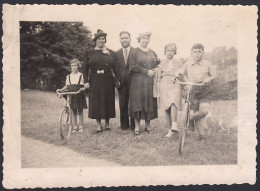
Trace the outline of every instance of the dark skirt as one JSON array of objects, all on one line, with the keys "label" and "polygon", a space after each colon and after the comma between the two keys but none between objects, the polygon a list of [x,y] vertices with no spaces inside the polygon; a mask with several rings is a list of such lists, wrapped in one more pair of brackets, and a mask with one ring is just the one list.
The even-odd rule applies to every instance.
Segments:
[{"label": "dark skirt", "polygon": [[148,112],[141,110],[143,111],[131,112],[130,110],[130,116],[135,119],[150,120],[154,120],[152,119],[158,118],[157,105],[157,99],[155,98],[153,98],[153,110],[149,110]]},{"label": "dark skirt", "polygon": [[154,79],[151,77],[146,76],[142,74],[133,74],[131,79],[130,90],[130,101],[129,105],[130,115],[132,118],[139,119],[150,120],[154,119],[158,117],[157,104],[157,99],[153,97],[153,87]]},{"label": "dark skirt", "polygon": [[[79,93],[81,94],[73,95],[69,95],[71,96],[70,103],[70,107],[73,109],[84,109],[82,108],[86,109],[87,107],[86,99],[84,93]],[[75,92],[77,91],[82,87],[84,86],[76,84],[72,84],[68,86],[69,92]]]},{"label": "dark skirt", "polygon": [[104,73],[106,74],[91,74],[90,79],[89,101],[89,118],[94,119],[104,119],[115,118],[115,87],[112,74],[108,73]]}]

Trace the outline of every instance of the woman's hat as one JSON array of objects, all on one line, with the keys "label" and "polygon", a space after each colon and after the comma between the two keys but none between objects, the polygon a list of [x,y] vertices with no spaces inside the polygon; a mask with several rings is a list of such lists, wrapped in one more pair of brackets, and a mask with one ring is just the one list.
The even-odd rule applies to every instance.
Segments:
[{"label": "woman's hat", "polygon": [[141,40],[139,39],[145,36],[149,36],[150,37],[152,33],[150,32],[144,32],[146,33],[142,33],[138,35],[137,40]]},{"label": "woman's hat", "polygon": [[101,30],[99,29],[96,31],[98,32],[93,35],[95,36],[93,40],[95,42],[99,37],[104,36],[106,39],[107,33],[105,33]]}]

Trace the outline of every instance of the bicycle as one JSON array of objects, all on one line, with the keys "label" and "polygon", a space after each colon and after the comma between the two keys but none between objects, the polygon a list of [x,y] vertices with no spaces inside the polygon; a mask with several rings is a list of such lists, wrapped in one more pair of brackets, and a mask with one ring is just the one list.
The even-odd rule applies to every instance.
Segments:
[{"label": "bicycle", "polygon": [[202,86],[206,84],[204,83],[184,82],[179,81],[176,77],[175,80],[175,81],[181,85],[186,85],[187,89],[186,90],[185,101],[183,107],[183,109],[181,115],[180,121],[178,127],[179,125],[179,139],[178,152],[181,157],[183,151],[185,138],[185,130],[188,129],[189,124],[190,108],[191,101],[190,94],[193,85],[194,86]]},{"label": "bicycle", "polygon": [[57,96],[61,97],[60,98],[65,95],[67,95],[66,102],[66,103],[65,107],[61,110],[59,120],[59,129],[60,135],[62,140],[68,139],[70,137],[72,130],[71,126],[72,118],[72,112],[70,106],[70,101],[71,95],[75,95],[81,93],[82,93],[82,91],[86,89],[82,88],[76,92],[68,92],[68,90],[65,90],[60,92],[57,90],[56,89]]}]

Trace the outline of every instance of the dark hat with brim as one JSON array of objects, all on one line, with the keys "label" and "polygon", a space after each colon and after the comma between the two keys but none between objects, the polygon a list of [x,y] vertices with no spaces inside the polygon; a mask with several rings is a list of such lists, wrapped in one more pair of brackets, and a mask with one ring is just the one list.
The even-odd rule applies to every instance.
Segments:
[{"label": "dark hat with brim", "polygon": [[101,30],[99,29],[96,31],[98,32],[93,35],[95,36],[93,40],[95,42],[99,37],[104,36],[106,39],[107,33],[105,33]]}]

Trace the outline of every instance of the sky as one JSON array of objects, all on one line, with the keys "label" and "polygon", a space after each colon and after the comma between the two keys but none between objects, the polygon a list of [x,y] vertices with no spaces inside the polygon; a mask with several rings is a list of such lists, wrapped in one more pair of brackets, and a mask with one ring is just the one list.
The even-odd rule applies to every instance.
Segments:
[{"label": "sky", "polygon": [[119,40],[119,32],[125,30],[131,32],[131,45],[136,48],[138,45],[136,38],[140,33],[147,32],[151,32],[152,34],[150,41],[149,48],[155,51],[160,58],[164,58],[164,46],[168,43],[176,43],[177,47],[177,53],[176,57],[180,58],[189,56],[191,47],[194,43],[202,43],[205,47],[205,52],[209,52],[213,50],[214,47],[226,46],[228,48],[232,46],[236,47],[236,22],[229,11],[224,8],[205,7],[189,6],[139,6],[123,5],[113,6],[110,5],[106,6],[90,6],[84,7],[85,12],[83,21],[85,26],[86,26],[91,30],[93,34],[96,33],[97,29],[101,29],[108,34],[106,46],[116,51],[121,47]]},{"label": "sky", "polygon": [[61,6],[57,5],[53,6],[31,5],[22,6],[22,13],[19,17],[23,20],[28,21],[37,21],[41,20],[50,21],[63,21],[82,22],[93,32],[92,37],[96,33],[97,29],[101,29],[107,33],[107,47],[117,51],[121,46],[119,40],[119,35],[120,31],[126,30],[131,33],[132,44],[133,48],[138,46],[136,38],[140,33],[147,32],[151,32],[152,34],[149,47],[155,51],[160,58],[164,58],[164,46],[169,43],[176,43],[177,47],[177,57],[181,58],[189,56],[191,47],[194,43],[202,43],[205,48],[205,52],[211,52],[214,47],[226,46],[228,48],[233,46],[237,48],[237,36],[240,31],[236,31],[237,28],[243,30],[241,23],[247,23],[247,20],[251,18],[249,14],[245,14],[241,13],[241,7],[237,6],[191,6],[159,5],[102,5],[94,4],[92,5],[73,5]]}]

